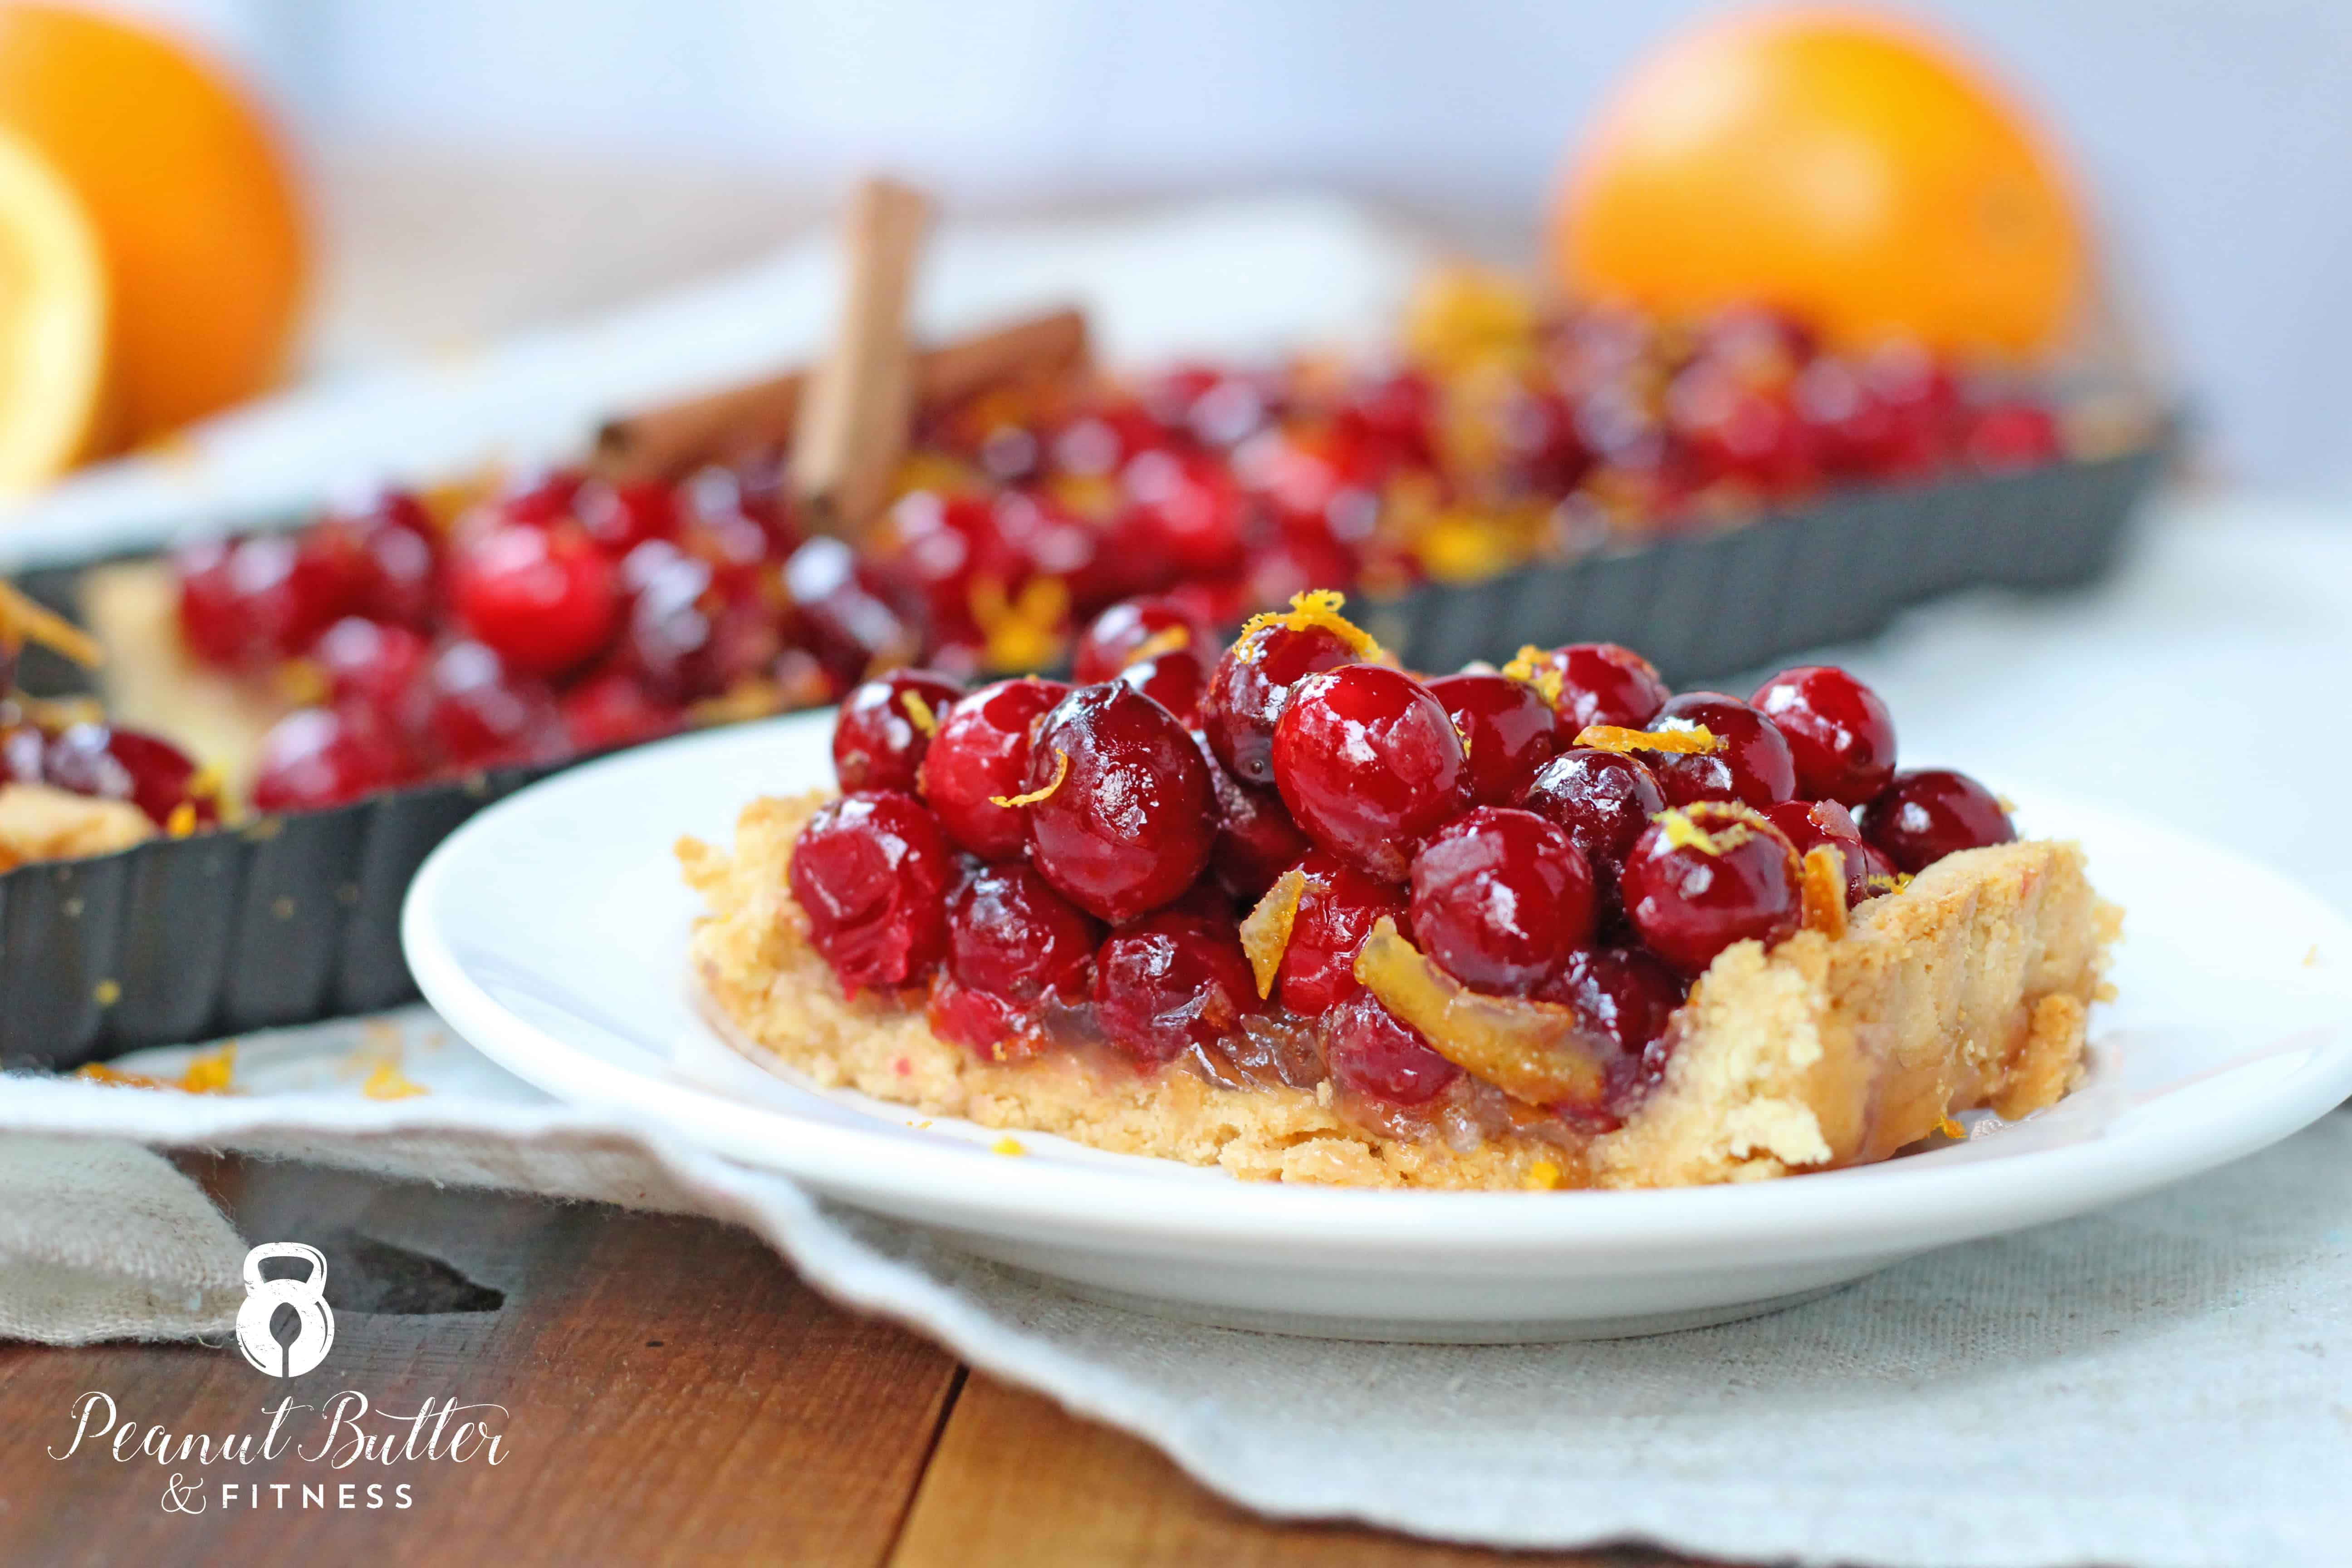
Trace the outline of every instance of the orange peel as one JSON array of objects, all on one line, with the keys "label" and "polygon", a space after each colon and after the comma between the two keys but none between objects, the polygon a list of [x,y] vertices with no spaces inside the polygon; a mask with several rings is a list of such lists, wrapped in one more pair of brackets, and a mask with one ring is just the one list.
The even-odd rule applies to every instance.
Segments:
[{"label": "orange peel", "polygon": [[1381,916],[1361,945],[1352,965],[1355,976],[1392,1013],[1420,1032],[1439,1054],[1518,1100],[1537,1106],[1598,1101],[1604,1088],[1601,1064],[1587,1044],[1574,1010],[1565,1005],[1475,992],[1449,974],[1399,932],[1391,917]]}]

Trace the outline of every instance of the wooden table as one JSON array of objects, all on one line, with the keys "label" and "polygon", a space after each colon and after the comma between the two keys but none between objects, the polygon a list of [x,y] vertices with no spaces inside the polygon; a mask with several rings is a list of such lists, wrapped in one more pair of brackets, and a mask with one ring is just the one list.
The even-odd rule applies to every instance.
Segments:
[{"label": "wooden table", "polygon": [[[385,1183],[308,1168],[233,1161],[191,1163],[249,1239],[304,1239],[327,1253],[336,1333],[328,1362],[295,1384],[266,1379],[229,1346],[109,1346],[72,1351],[0,1342],[0,1563],[454,1563],[783,1562],[798,1564],[1282,1564],[1666,1563],[1641,1551],[1534,1558],[1444,1547],[1357,1528],[1270,1524],[1220,1502],[1145,1445],[974,1373],[911,1332],[829,1305],[748,1233],[708,1221]],[[185,1433],[263,1435],[268,1404],[326,1399],[347,1387],[399,1414],[440,1396],[503,1405],[501,1462],[363,1461],[340,1472],[290,1457],[202,1471],[213,1494],[224,1479],[259,1489],[244,1506],[166,1512],[164,1478],[199,1468],[115,1460],[90,1440],[64,1458],[79,1394],[103,1390],[125,1420]],[[383,1508],[332,1507],[341,1479],[383,1487]],[[320,1506],[300,1507],[302,1483],[322,1486]],[[398,1484],[410,1487],[410,1509],[392,1506]]]}]

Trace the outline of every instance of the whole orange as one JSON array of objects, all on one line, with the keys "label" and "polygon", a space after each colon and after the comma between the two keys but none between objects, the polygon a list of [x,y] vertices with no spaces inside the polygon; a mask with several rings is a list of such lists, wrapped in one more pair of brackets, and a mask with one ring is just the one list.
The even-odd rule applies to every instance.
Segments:
[{"label": "whole orange", "polygon": [[306,226],[293,180],[269,125],[222,70],[177,42],[82,9],[13,1],[0,5],[0,121],[37,149],[76,193],[98,233],[112,289],[107,395],[120,439],[135,444],[251,395],[274,383],[287,365],[310,266]]},{"label": "whole orange", "polygon": [[1947,45],[1907,25],[1864,12],[1780,9],[1733,16],[1678,37],[1640,67],[1609,103],[1577,153],[1553,226],[1550,254],[1556,279],[1566,290],[1685,317],[1737,302],[1779,305],[1811,321],[1834,342],[1854,344],[1900,333],[1948,352],[2020,357],[2048,349],[2066,332],[2084,284],[2086,238],[2065,178],[2047,145],[2016,107]]}]

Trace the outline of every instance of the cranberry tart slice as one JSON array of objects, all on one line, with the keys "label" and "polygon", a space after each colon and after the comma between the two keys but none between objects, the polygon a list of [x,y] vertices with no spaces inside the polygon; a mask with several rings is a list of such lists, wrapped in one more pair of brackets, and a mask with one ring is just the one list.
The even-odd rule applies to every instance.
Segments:
[{"label": "cranberry tart slice", "polygon": [[[1636,653],[1601,645],[1526,650],[1498,675],[1426,682],[1405,673],[1322,592],[1253,622],[1211,669],[1195,708],[1179,714],[1124,672],[1133,607],[1108,611],[1089,685],[1013,681],[964,693],[941,676],[894,676],[845,702],[835,756],[854,760],[866,788],[751,802],[729,849],[682,840],[684,871],[709,906],[692,943],[696,976],[716,1021],[753,1058],[920,1110],[1270,1179],[1448,1188],[1639,1187],[1752,1179],[1884,1159],[1979,1107],[2013,1118],[2054,1103],[2080,1077],[2085,1022],[2120,916],[2093,892],[2075,845],[2018,839],[2001,801],[1962,773],[1898,771],[1885,705],[1845,671],[1813,666],[1780,674],[1746,701],[1717,692],[1673,695]],[[1235,878],[1232,846],[1245,839],[1264,871]]]}]

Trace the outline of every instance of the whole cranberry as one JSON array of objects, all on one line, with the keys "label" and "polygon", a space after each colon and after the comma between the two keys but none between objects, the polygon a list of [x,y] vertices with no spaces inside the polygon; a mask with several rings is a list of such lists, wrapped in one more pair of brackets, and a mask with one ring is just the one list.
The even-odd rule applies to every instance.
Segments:
[{"label": "whole cranberry", "polygon": [[1188,913],[1164,910],[1122,927],[1104,942],[1097,955],[1093,995],[1098,1023],[1110,1042],[1143,1064],[1164,1063],[1192,1047],[1206,1047],[1236,1031],[1242,1018],[1263,1011],[1251,967],[1233,931]]},{"label": "whole cranberry", "polygon": [[[1765,816],[1788,837],[1801,859],[1814,848],[1828,846],[1840,851],[1848,908],[1885,890],[1885,880],[1891,879],[1892,866],[1882,854],[1865,842],[1847,808],[1834,801],[1790,801],[1766,808]],[[1881,879],[1880,887],[1871,887],[1873,879]]]},{"label": "whole cranberry", "polygon": [[1902,872],[1915,875],[1946,856],[1962,850],[2013,842],[2018,835],[2000,800],[1971,777],[1953,770],[1928,769],[1899,773],[1863,810],[1862,836]]},{"label": "whole cranberry", "polygon": [[2058,423],[2049,408],[2035,403],[2011,400],[1995,403],[1976,410],[1968,421],[1961,447],[1968,461],[1980,470],[1990,473],[2014,471],[2054,461],[2063,454]]},{"label": "whole cranberry", "polygon": [[331,576],[340,584],[341,611],[422,631],[431,628],[439,601],[439,532],[421,502],[407,491],[387,489],[364,508],[335,513],[304,532],[301,548],[310,569]]},{"label": "whole cranberry", "polygon": [[841,540],[819,536],[800,546],[784,563],[783,581],[798,623],[797,637],[816,656],[829,675],[844,690],[874,669],[908,661],[921,642],[900,613],[881,596],[872,577],[862,570],[855,552]]},{"label": "whole cranberry", "polygon": [[1599,884],[1612,885],[1635,839],[1667,802],[1652,769],[1633,755],[1572,747],[1548,763],[1532,779],[1517,804],[1563,828],[1583,854]]},{"label": "whole cranberry", "polygon": [[680,525],[676,494],[668,485],[650,480],[618,484],[592,479],[583,486],[572,502],[573,514],[585,535],[616,561],[647,540],[674,540]]},{"label": "whole cranberry", "polygon": [[336,707],[361,707],[383,729],[395,725],[405,696],[424,669],[432,651],[425,637],[404,626],[346,616],[326,630],[309,651],[327,680],[331,699]]},{"label": "whole cranberry", "polygon": [[576,529],[509,524],[488,529],[464,545],[453,571],[452,600],[459,617],[475,638],[496,650],[516,668],[531,675],[554,676],[582,664],[604,648],[618,630],[622,605],[618,576],[612,562]]},{"label": "whole cranberry", "polygon": [[560,466],[526,471],[511,476],[488,506],[492,514],[502,521],[530,526],[553,526],[571,520],[574,501],[584,482],[583,475],[573,469]]},{"label": "whole cranberry", "polygon": [[1301,628],[1275,622],[1246,633],[1223,653],[1213,672],[1201,711],[1203,729],[1219,761],[1243,784],[1263,786],[1275,783],[1272,757],[1274,731],[1296,683],[1310,675],[1360,661],[1364,657],[1357,646],[1328,626],[1312,624]]},{"label": "whole cranberry", "polygon": [[1702,361],[1676,374],[1666,394],[1667,428],[1680,453],[1706,479],[1733,479],[1777,498],[1800,493],[1814,483],[1819,473],[1809,428],[1785,388],[1758,384],[1729,365]]},{"label": "whole cranberry", "polygon": [[1023,809],[994,805],[995,797],[1012,798],[1024,790],[1034,724],[1070,692],[1066,684],[1032,676],[985,686],[957,700],[932,738],[921,763],[921,792],[950,837],[964,848],[992,861],[1020,857],[1027,839],[1027,824]]},{"label": "whole cranberry", "polygon": [[509,668],[494,649],[478,642],[461,641],[446,645],[436,654],[403,703],[403,727],[415,753],[439,767],[462,771],[551,760],[562,753],[565,745],[561,716],[545,683]]},{"label": "whole cranberry", "polygon": [[1096,616],[1077,642],[1073,658],[1073,673],[1077,683],[1093,684],[1115,679],[1140,649],[1150,644],[1155,648],[1185,647],[1204,658],[1213,644],[1208,627],[1175,601],[1164,597],[1146,596],[1121,600]]},{"label": "whole cranberry", "polygon": [[258,669],[301,652],[347,608],[348,584],[305,560],[299,541],[283,534],[265,534],[236,541],[207,541],[184,547],[173,555],[180,591],[180,623],[190,647],[205,660],[228,668]]},{"label": "whole cranberry", "polygon": [[851,997],[866,987],[893,987],[918,982],[948,950],[947,900],[957,869],[953,852],[933,815],[911,796],[895,792],[848,795],[824,805],[806,823],[796,839],[788,872],[789,890],[808,919],[811,940]]},{"label": "whole cranberry", "polygon": [[1117,924],[1159,907],[1189,889],[1208,863],[1217,818],[1208,772],[1184,727],[1160,704],[1121,683],[1077,688],[1040,720],[1032,741],[1024,793],[1050,792],[1027,805],[1029,859],[1057,889],[1090,913]]},{"label": "whole cranberry", "polygon": [[1188,724],[1195,719],[1206,687],[1207,670],[1199,654],[1189,648],[1173,649],[1129,663],[1112,678],[1147,695]]},{"label": "whole cranberry", "polygon": [[1673,1047],[1667,1026],[1687,992],[1684,980],[1654,953],[1637,947],[1608,947],[1583,950],[1572,955],[1559,976],[1542,992],[1543,998],[1572,1006],[1587,1040],[1605,1052],[1603,1097],[1597,1114],[1589,1107],[1579,1120],[1606,1125],[1621,1122],[1662,1079]]},{"label": "whole cranberry", "polygon": [[661,700],[635,671],[609,666],[570,688],[559,699],[559,710],[569,752],[587,753],[634,744],[677,732],[685,727],[686,716],[680,709]]},{"label": "whole cranberry", "polygon": [[316,809],[344,804],[404,782],[407,771],[404,756],[379,722],[360,710],[307,708],[288,714],[270,728],[260,741],[251,796],[254,808],[266,812]]},{"label": "whole cranberry", "polygon": [[916,792],[926,752],[962,690],[953,680],[929,670],[901,670],[861,683],[841,704],[832,740],[832,754],[840,787],[845,792],[873,790]]},{"label": "whole cranberry", "polygon": [[1759,809],[1791,798],[1796,790],[1794,764],[1790,744],[1774,724],[1752,707],[1723,693],[1687,692],[1669,700],[1648,723],[1651,730],[1705,728],[1715,737],[1716,749],[1709,752],[1645,752],[1643,756],[1671,804],[1681,805],[1701,801],[1738,801]]},{"label": "whole cranberry", "polygon": [[1246,499],[1227,464],[1213,455],[1158,449],[1142,452],[1129,459],[1120,471],[1120,481],[1144,527],[1183,575],[1213,575],[1236,569],[1243,560]]},{"label": "whole cranberry", "polygon": [[1466,794],[1468,767],[1460,739],[1441,701],[1412,678],[1383,666],[1359,664],[1308,677],[1296,688],[1276,728],[1274,752],[1276,782],[1296,822],[1316,845],[1374,875],[1402,881],[1421,841],[1460,811]]},{"label": "whole cranberry", "polygon": [[1638,653],[1614,643],[1571,644],[1553,650],[1537,661],[1537,671],[1555,670],[1561,679],[1556,705],[1565,744],[1573,744],[1583,730],[1595,724],[1643,729],[1670,697],[1670,689],[1654,666]]},{"label": "whole cranberry", "polygon": [[986,867],[966,879],[948,906],[948,972],[962,986],[1023,1004],[1034,1003],[1051,990],[1083,997],[1098,933],[1092,921],[1054,890],[1031,867],[1015,864]]},{"label": "whole cranberry", "polygon": [[1892,779],[1895,756],[1895,737],[1891,713],[1874,691],[1849,673],[1834,667],[1807,666],[1784,670],[1757,689],[1750,704],[1768,718],[1786,740],[1795,769],[1795,790],[1800,798],[1834,801],[1849,806],[1864,804]]},{"label": "whole cranberry", "polygon": [[1332,1076],[1343,1088],[1392,1106],[1425,1105],[1463,1076],[1461,1068],[1436,1052],[1416,1028],[1395,1016],[1372,994],[1364,992],[1339,1004],[1322,1020],[1324,1053]]},{"label": "whole cranberry", "polygon": [[1423,951],[1467,986],[1491,993],[1524,995],[1557,974],[1571,952],[1590,942],[1596,923],[1593,879],[1583,856],[1565,830],[1531,813],[1508,807],[1479,806],[1449,823],[1425,843],[1412,862],[1411,926]]},{"label": "whole cranberry", "polygon": [[1555,711],[1530,685],[1501,675],[1468,673],[1428,681],[1428,689],[1441,700],[1463,738],[1468,759],[1471,798],[1480,805],[1512,805],[1538,769],[1561,749],[1563,741]]},{"label": "whole cranberry", "polygon": [[659,700],[677,705],[719,694],[765,668],[782,649],[782,614],[773,578],[756,568],[717,569],[662,540],[642,542],[623,560],[619,574],[628,603],[616,652],[621,662],[637,674]]},{"label": "whole cranberry", "polygon": [[1378,919],[1387,915],[1402,929],[1410,929],[1405,889],[1370,876],[1317,849],[1297,863],[1306,883],[1277,971],[1277,994],[1284,1007],[1303,1016],[1317,1016],[1364,989],[1352,972],[1355,957]]},{"label": "whole cranberry", "polygon": [[197,823],[208,825],[218,820],[217,801],[208,794],[199,796],[191,791],[198,770],[191,758],[173,743],[145,732],[100,723],[84,722],[71,725],[47,739],[41,751],[40,777],[45,783],[78,795],[131,802],[159,826],[167,825],[175,808],[188,803]]},{"label": "whole cranberry", "polygon": [[1769,946],[1794,933],[1801,920],[1800,872],[1796,854],[1784,835],[1751,809],[1719,802],[1700,802],[1661,818],[1640,836],[1622,874],[1621,889],[1628,914],[1646,946],[1685,975],[1698,975],[1727,946],[1751,938]]},{"label": "whole cranberry", "polygon": [[1218,825],[1212,852],[1212,870],[1219,885],[1234,900],[1254,904],[1284,871],[1308,853],[1309,844],[1290,817],[1276,791],[1245,785],[1233,779],[1215,757],[1203,734],[1196,728],[1192,733],[1207,768],[1218,811]]}]

